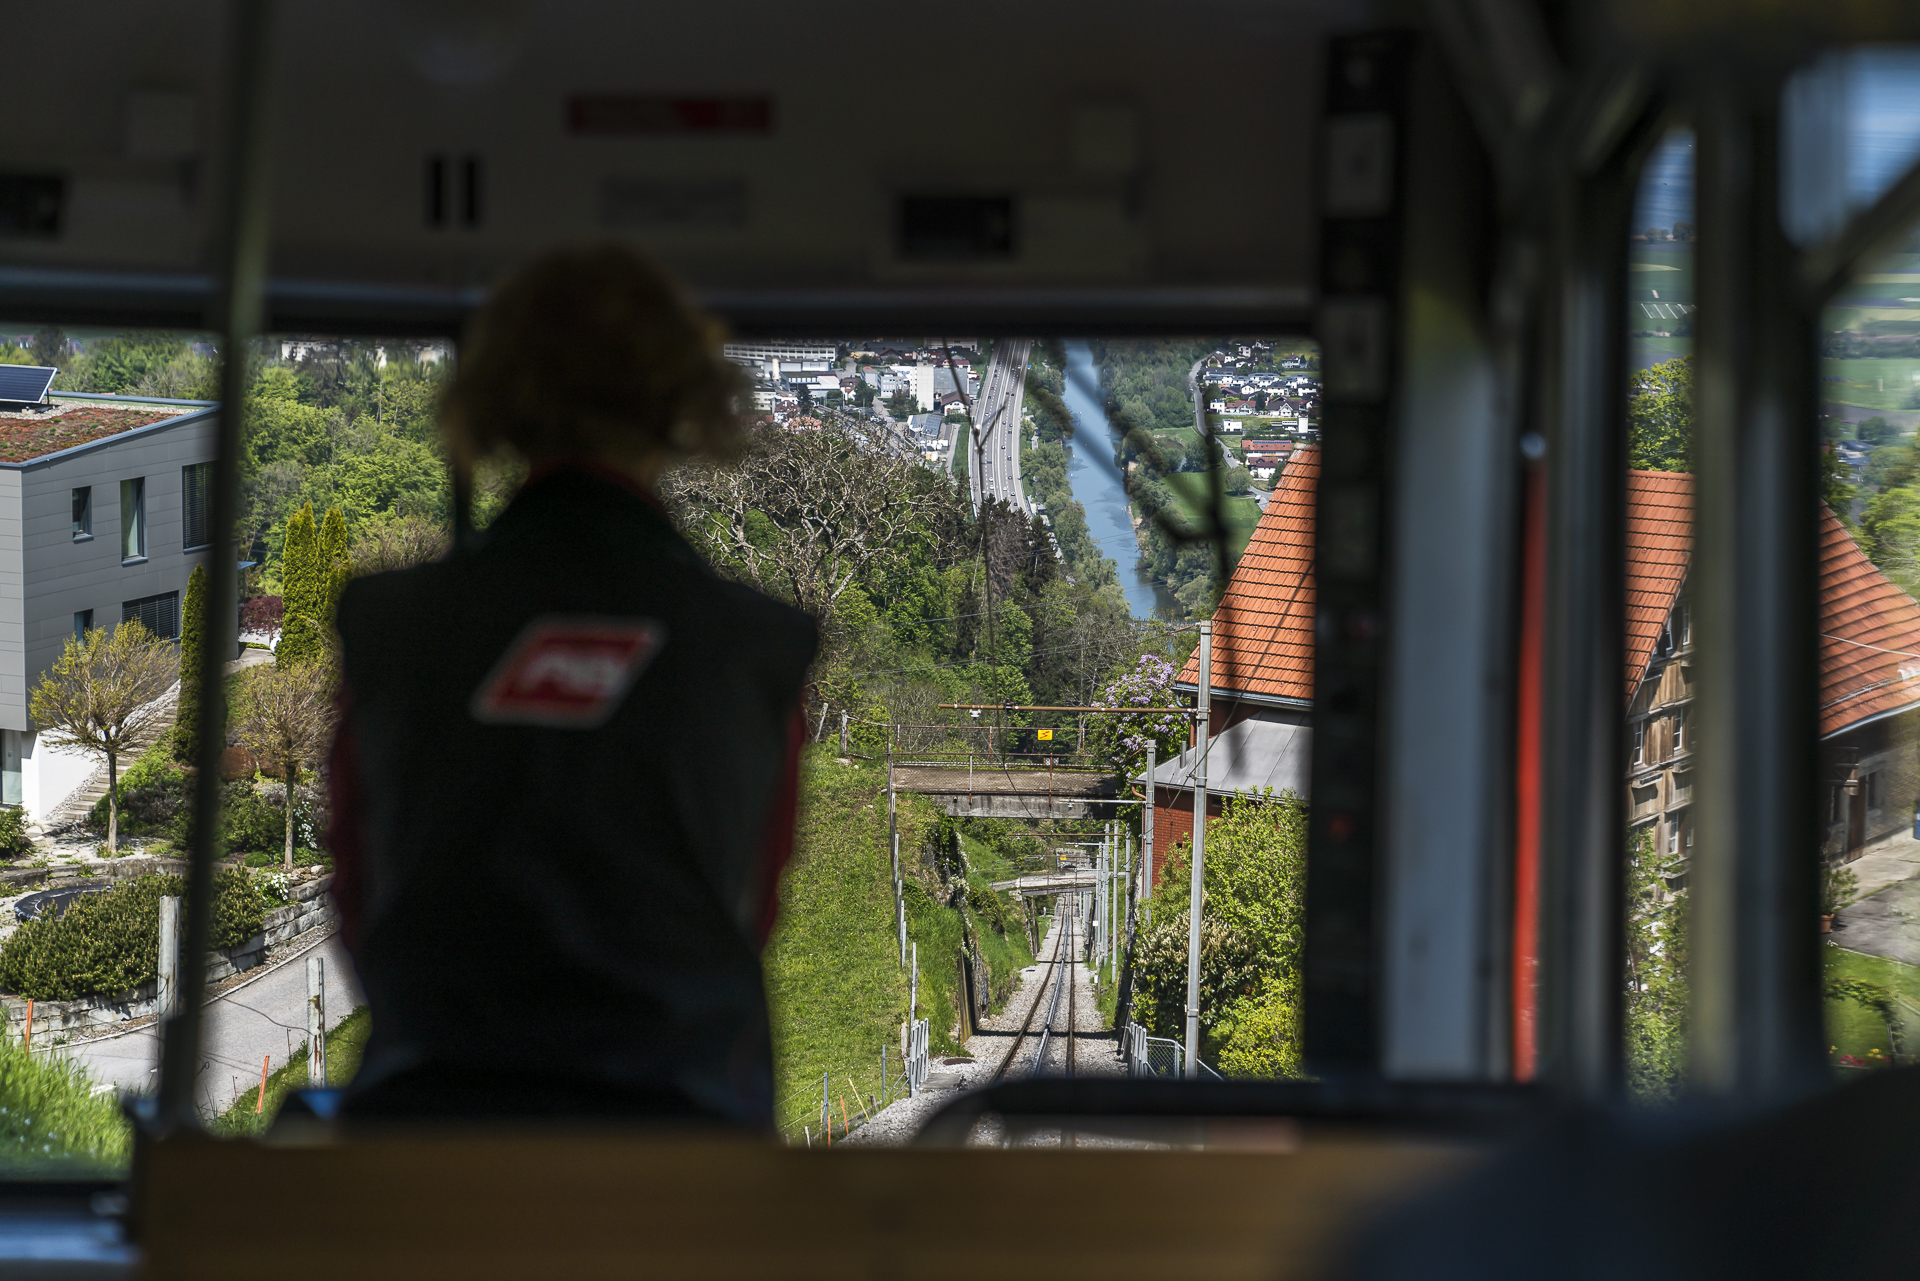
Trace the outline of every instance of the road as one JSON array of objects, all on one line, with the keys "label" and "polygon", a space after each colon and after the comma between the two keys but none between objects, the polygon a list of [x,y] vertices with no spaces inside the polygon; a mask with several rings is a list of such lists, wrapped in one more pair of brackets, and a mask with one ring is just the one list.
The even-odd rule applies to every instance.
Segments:
[{"label": "road", "polygon": [[[195,1100],[204,1115],[224,1111],[238,1095],[259,1087],[262,1056],[269,1056],[273,1071],[287,1063],[289,1043],[297,1046],[306,1040],[307,956],[317,953],[325,959],[327,1028],[332,1030],[365,999],[338,934],[274,966],[207,1003],[201,1069]],[[159,1042],[158,1027],[152,1025],[126,1033],[82,1042],[54,1051],[81,1065],[95,1083],[135,1092],[148,1092],[156,1086]]]},{"label": "road", "polygon": [[963,438],[956,446],[969,449],[969,491],[976,512],[982,503],[983,486],[986,497],[1004,499],[1025,514],[1031,511],[1024,493],[1019,466],[1019,438],[1024,391],[1024,376],[1032,344],[1031,340],[1002,340],[996,346],[980,391],[972,407],[973,423],[980,436],[977,448]]}]

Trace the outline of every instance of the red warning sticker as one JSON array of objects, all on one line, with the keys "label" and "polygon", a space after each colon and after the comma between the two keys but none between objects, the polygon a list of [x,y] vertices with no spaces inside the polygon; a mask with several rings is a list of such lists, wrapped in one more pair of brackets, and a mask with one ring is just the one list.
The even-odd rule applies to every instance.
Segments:
[{"label": "red warning sticker", "polygon": [[473,696],[470,709],[474,719],[487,723],[587,729],[606,724],[664,642],[665,629],[654,620],[592,616],[546,616],[533,620],[517,637]]}]

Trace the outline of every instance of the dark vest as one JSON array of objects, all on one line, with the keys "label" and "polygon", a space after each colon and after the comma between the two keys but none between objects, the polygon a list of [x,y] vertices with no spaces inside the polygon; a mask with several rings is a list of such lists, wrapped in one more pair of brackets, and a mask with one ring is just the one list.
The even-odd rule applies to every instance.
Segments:
[{"label": "dark vest", "polygon": [[767,864],[769,812],[782,785],[802,682],[817,645],[814,625],[799,612],[715,576],[646,500],[584,472],[562,472],[531,483],[471,546],[437,563],[354,581],[337,614],[356,747],[367,880],[356,956],[373,1026],[356,1093],[396,1078],[484,1073],[637,1110],[691,1111],[761,1126],[771,1121],[771,1059],[758,949],[773,879]]}]

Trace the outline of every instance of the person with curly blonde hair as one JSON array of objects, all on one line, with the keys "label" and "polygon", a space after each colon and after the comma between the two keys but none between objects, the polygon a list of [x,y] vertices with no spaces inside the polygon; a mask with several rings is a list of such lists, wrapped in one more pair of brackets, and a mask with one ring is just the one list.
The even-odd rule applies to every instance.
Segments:
[{"label": "person with curly blonde hair", "polygon": [[737,441],[735,373],[720,351],[719,332],[656,267],[621,247],[554,252],[503,284],[474,322],[441,415],[462,509],[477,465],[493,456],[525,463],[528,481],[485,530],[462,532],[444,559],[353,581],[338,607],[344,713],[331,761],[336,900],[371,1011],[372,1037],[347,1101],[347,1116],[676,1116],[765,1128],[772,1122],[771,1055],[759,955],[774,921],[776,884],[793,842],[802,683],[817,646],[814,625],[797,611],[715,576],[673,528],[654,493],[663,469],[684,457],[725,455]]}]

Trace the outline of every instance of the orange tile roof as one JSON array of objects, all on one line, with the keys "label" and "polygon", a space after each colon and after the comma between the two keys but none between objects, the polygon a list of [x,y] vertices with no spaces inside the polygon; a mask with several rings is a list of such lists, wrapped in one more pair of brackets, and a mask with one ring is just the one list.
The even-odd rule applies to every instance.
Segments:
[{"label": "orange tile roof", "polygon": [[[1246,549],[1214,617],[1214,681],[1215,688],[1310,701],[1313,687],[1312,629],[1315,600],[1312,560],[1318,456],[1315,449],[1302,449],[1287,468]],[[1920,705],[1920,604],[1886,578],[1829,510],[1820,511],[1820,735],[1828,736],[1890,711]],[[1690,563],[1693,478],[1691,474],[1635,470],[1628,474],[1626,534],[1626,697],[1631,699],[1685,580]],[[1197,679],[1197,656],[1190,657],[1178,680],[1191,686]]]},{"label": "orange tile roof", "polygon": [[1822,738],[1886,713],[1920,704],[1920,604],[1881,574],[1831,512],[1822,507],[1819,526],[1820,674],[1819,732]]},{"label": "orange tile roof", "polygon": [[1687,473],[1629,470],[1627,482],[1626,545],[1625,696],[1630,701],[1639,684],[1686,575],[1691,549],[1691,510],[1693,477]]},{"label": "orange tile roof", "polygon": [[[1313,625],[1315,601],[1313,558],[1318,450],[1309,446],[1296,451],[1280,479],[1244,551],[1214,616],[1212,684],[1215,688],[1310,701],[1313,688]],[[1189,685],[1198,683],[1198,654],[1190,656],[1178,679]]]}]

